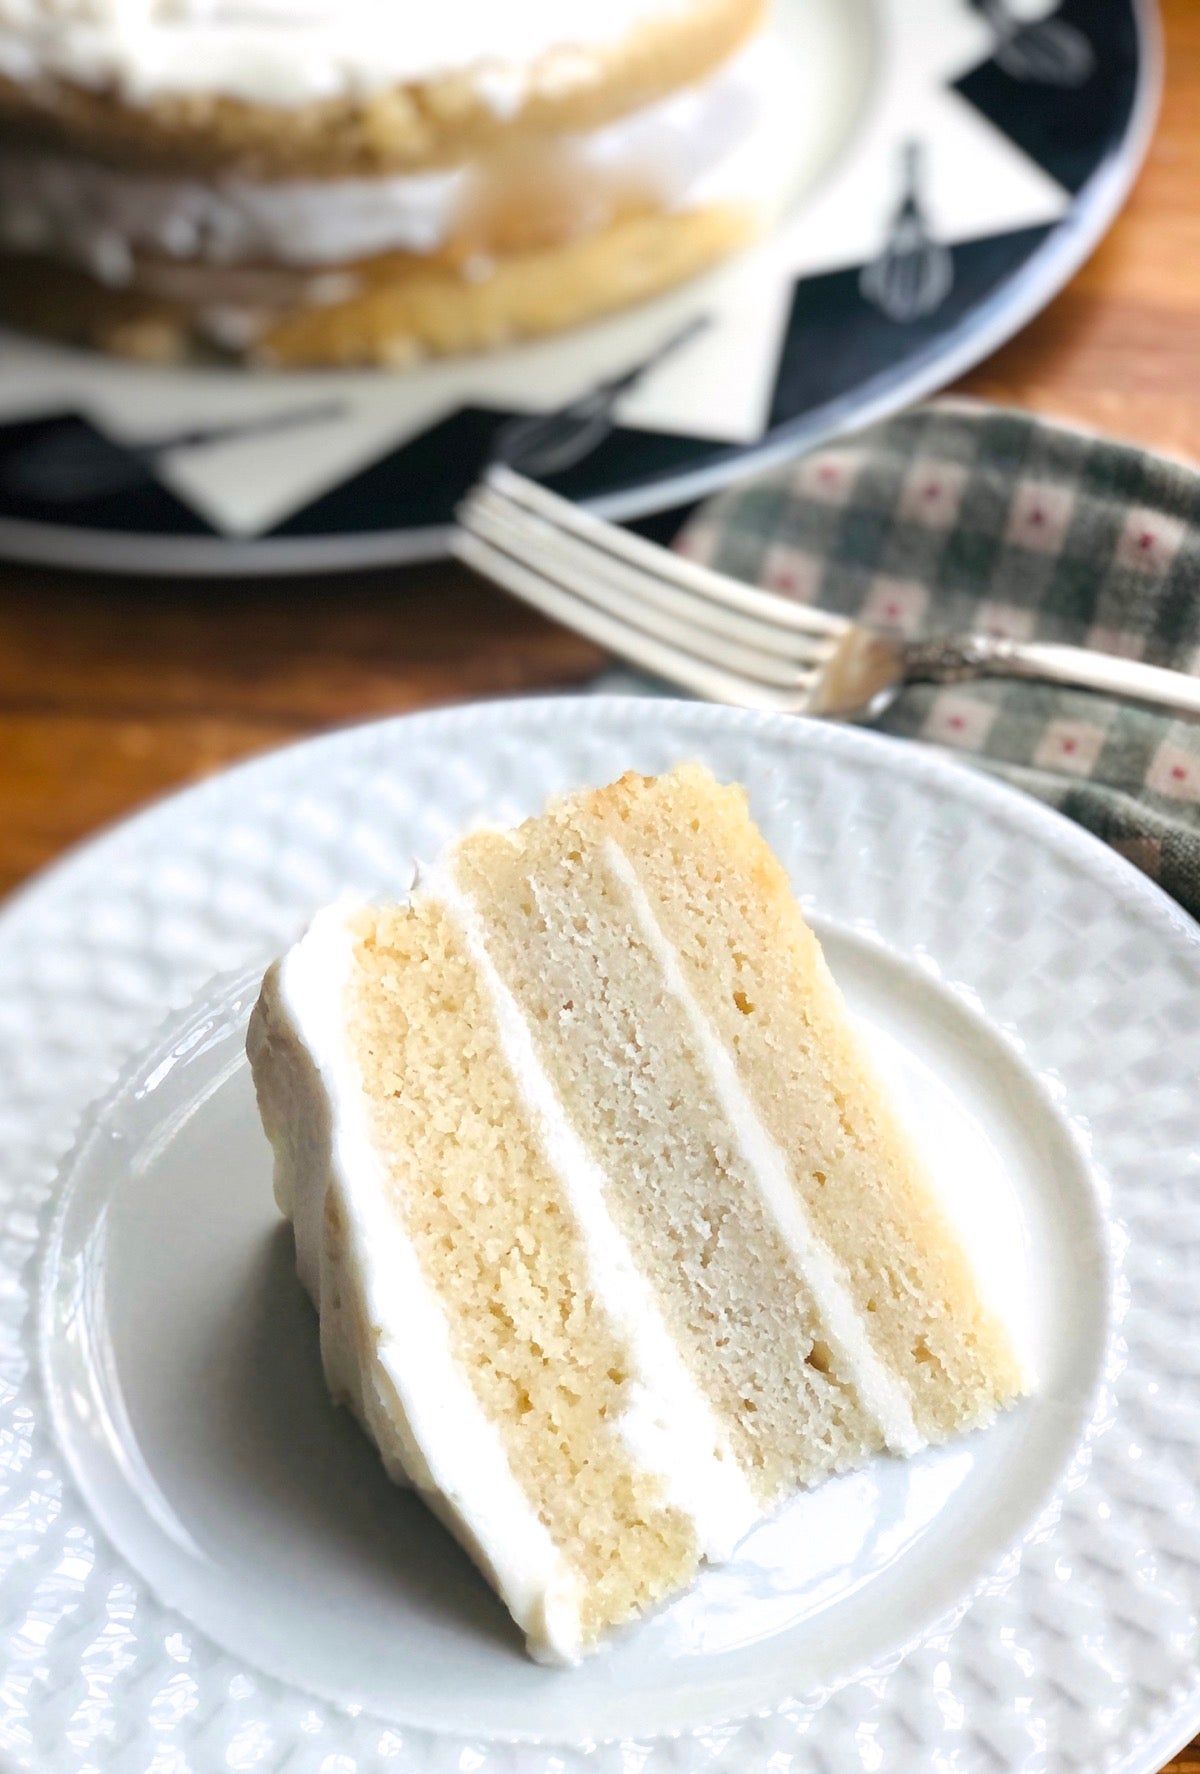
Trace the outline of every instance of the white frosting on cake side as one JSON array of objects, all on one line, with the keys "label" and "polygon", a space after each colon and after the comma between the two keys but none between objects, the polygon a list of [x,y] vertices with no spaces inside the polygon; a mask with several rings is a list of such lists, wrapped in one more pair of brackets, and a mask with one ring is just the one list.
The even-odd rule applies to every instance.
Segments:
[{"label": "white frosting on cake side", "polygon": [[686,17],[695,0],[438,0],[434,5],[422,0],[0,0],[0,71],[22,82],[49,73],[86,85],[114,86],[132,103],[170,94],[212,94],[277,107],[365,94],[472,69],[481,95],[501,114],[518,108],[530,81],[530,64],[554,55],[542,75],[569,89],[582,52],[617,44],[646,21]]},{"label": "white frosting on cake side", "polygon": [[571,1664],[580,1656],[580,1585],[511,1471],[501,1439],[453,1357],[445,1315],[422,1273],[415,1250],[386,1198],[386,1164],[373,1145],[361,1084],[345,1035],[345,996],[353,965],[352,908],[335,906],[320,914],[267,980],[247,1038],[263,1119],[277,1153],[276,1188],[281,1207],[294,1223],[299,1273],[320,1311],[323,1364],[332,1390],[349,1401],[378,1445],[392,1477],[410,1480],[488,1574],[539,1660]]},{"label": "white frosting on cake side", "polygon": [[896,1454],[912,1454],[927,1444],[914,1422],[911,1398],[905,1385],[877,1355],[829,1250],[814,1232],[788,1173],[787,1159],[772,1138],[740,1080],[735,1062],[687,985],[677,954],[662,929],[632,863],[613,839],[604,840],[605,861],[629,898],[641,935],[661,968],[665,983],[683,1011],[743,1158],[807,1287],[838,1360],[838,1370],[851,1381],[863,1407],[876,1423],[887,1447]]},{"label": "white frosting on cake side", "polygon": [[[458,239],[477,201],[491,190],[486,166],[384,177],[259,183],[233,178],[214,180],[136,173],[60,153],[0,152],[0,244],[10,250],[39,252],[82,265],[101,281],[119,286],[133,281],[136,257],[223,267],[252,266],[328,267],[397,250],[423,255]],[[781,197],[789,162],[786,142],[790,124],[785,69],[767,41],[759,39],[707,81],[585,135],[562,137],[556,150],[570,180],[578,184],[580,229],[603,225],[605,209],[634,189],[671,211],[731,202],[768,208]]]}]

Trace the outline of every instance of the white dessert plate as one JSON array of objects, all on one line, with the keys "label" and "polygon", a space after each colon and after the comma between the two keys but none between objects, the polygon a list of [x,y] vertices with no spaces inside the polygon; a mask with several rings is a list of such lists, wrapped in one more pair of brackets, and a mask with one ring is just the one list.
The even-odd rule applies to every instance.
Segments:
[{"label": "white dessert plate", "polygon": [[[1200,1433],[1198,1325],[1200,948],[1193,924],[1133,868],[1042,806],[926,752],[848,729],[640,698],[495,703],[364,727],[281,751],[180,794],[94,842],[35,883],[0,915],[0,1116],[6,1155],[0,1277],[0,1694],[0,1764],[54,1774],[240,1769],[316,1774],[506,1770],[506,1774],[615,1774],[804,1768],[1151,1774],[1200,1724],[1200,1523],[1193,1503]],[[417,1500],[388,1485],[365,1438],[325,1397],[314,1322],[271,1200],[269,1151],[258,1127],[241,1041],[259,970],[315,907],[343,891],[403,891],[413,862],[467,823],[526,815],[553,792],[692,757],[748,785],[755,813],[784,861],[964,1230],[1017,1317],[1037,1378],[1034,1395],[990,1429],[905,1463],[886,1459],[793,1502],[676,1603],[573,1672],[535,1667],[485,1584]]]},{"label": "white dessert plate", "polygon": [[552,484],[612,517],[635,518],[685,503],[751,469],[890,412],[949,383],[1014,333],[1058,292],[1102,236],[1121,204],[1148,144],[1158,90],[1158,34],[1153,0],[774,0],[776,50],[794,92],[793,127],[780,177],[791,195],[771,236],[720,271],[618,317],[547,341],[399,373],[248,374],[238,369],[141,366],[0,335],[0,552],[55,564],[145,572],[287,573],[413,560],[439,553],[454,506],[519,415],[558,413],[607,388],[607,421],[567,427],[570,445]]}]

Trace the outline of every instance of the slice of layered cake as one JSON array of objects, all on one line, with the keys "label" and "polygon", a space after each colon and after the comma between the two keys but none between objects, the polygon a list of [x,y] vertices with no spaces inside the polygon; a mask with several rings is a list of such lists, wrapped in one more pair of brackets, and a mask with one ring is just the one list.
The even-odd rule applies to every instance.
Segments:
[{"label": "slice of layered cake", "polygon": [[248,1040],[263,1121],[275,1151],[276,1196],[295,1228],[300,1274],[318,1306],[326,1377],[376,1442],[392,1477],[414,1484],[499,1590],[537,1657],[572,1662],[621,1624],[690,1583],[702,1561],[726,1559],[749,1529],[789,1494],[886,1451],[899,1456],[986,1421],[1023,1386],[1008,1334],[982,1304],[966,1260],[874,1075],[784,872],[749,817],[745,793],[690,765],[656,780],[633,776],[562,801],[518,829],[475,831],[447,851],[402,906],[328,909],[266,977]]}]

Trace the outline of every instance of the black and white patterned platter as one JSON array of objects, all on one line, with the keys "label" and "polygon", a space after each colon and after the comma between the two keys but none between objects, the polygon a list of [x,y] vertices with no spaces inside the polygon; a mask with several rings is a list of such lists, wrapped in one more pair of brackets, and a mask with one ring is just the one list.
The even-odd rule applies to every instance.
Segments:
[{"label": "black and white patterned platter", "polygon": [[636,311],[558,339],[405,373],[270,374],[218,368],[158,369],[0,334],[0,554],[48,563],[151,572],[287,573],[413,560],[438,554],[456,499],[497,452],[610,516],[632,519],[686,503],[759,465],[870,421],[947,384],[1012,335],[1058,292],[1102,236],[1123,202],[1150,138],[1158,90],[1159,38],[1151,0],[775,0],[781,52],[794,57],[797,85],[797,196],[773,237],[729,267]]}]

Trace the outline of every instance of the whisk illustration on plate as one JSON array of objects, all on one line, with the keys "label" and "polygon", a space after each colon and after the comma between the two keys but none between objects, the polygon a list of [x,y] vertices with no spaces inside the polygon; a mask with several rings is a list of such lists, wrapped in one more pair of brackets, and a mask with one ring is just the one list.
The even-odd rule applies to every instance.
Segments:
[{"label": "whisk illustration on plate", "polygon": [[951,251],[933,236],[922,197],[925,154],[921,143],[913,139],[902,147],[903,195],[891,221],[885,245],[880,255],[864,268],[859,279],[862,297],[895,323],[908,325],[940,310],[954,286],[954,265]]},{"label": "whisk illustration on plate", "polygon": [[1092,45],[1082,31],[1067,21],[1054,17],[1030,20],[1021,19],[1012,11],[1011,0],[968,0],[968,5],[983,18],[994,34],[993,59],[1006,74],[1020,81],[1070,88],[1082,86],[1095,70],[1096,58]]}]

